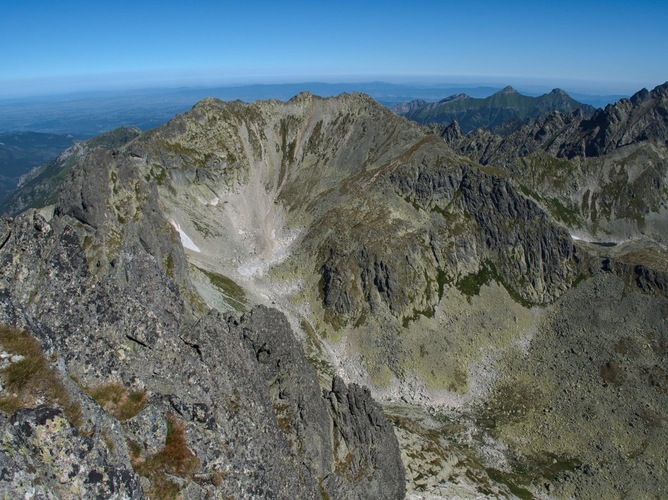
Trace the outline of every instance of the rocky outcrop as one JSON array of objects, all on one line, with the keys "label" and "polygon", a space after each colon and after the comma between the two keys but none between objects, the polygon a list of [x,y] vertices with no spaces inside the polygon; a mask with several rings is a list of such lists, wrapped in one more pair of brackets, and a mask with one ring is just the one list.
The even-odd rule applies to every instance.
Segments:
[{"label": "rocky outcrop", "polygon": [[602,156],[626,145],[647,141],[665,144],[668,136],[668,82],[650,91],[643,89],[635,94],[629,99],[623,99],[598,111],[589,119],[582,122],[579,128],[581,140],[576,144],[562,146],[560,156],[572,157],[577,155],[596,156]]},{"label": "rocky outcrop", "polygon": [[466,156],[483,165],[493,165],[505,168],[512,168],[516,159],[544,150],[553,155],[558,155],[564,143],[573,141],[572,137],[578,126],[587,115],[579,109],[573,112],[562,112],[556,111],[547,113],[523,123],[519,128],[506,136],[502,136],[486,129],[478,129],[465,135],[451,134],[446,128],[442,134],[444,141],[457,152]]},{"label": "rocky outcrop", "polygon": [[463,139],[465,135],[461,129],[457,121],[453,121],[452,123],[444,128],[441,134],[444,140],[448,144],[452,144]]},{"label": "rocky outcrop", "polygon": [[44,206],[54,202],[58,192],[58,187],[75,165],[80,162],[86,162],[85,158],[88,152],[99,148],[110,149],[117,149],[139,136],[142,132],[134,127],[121,127],[96,137],[86,142],[85,146],[81,144],[76,144],[65,151],[56,159],[33,169],[22,176],[19,182],[19,190],[12,193],[7,199],[0,202],[0,213],[17,214],[26,209]]},{"label": "rocky outcrop", "polygon": [[517,286],[516,290],[528,301],[542,303],[552,301],[567,289],[578,274],[576,252],[570,235],[563,229],[552,224],[547,216],[533,201],[522,195],[503,179],[474,171],[464,173],[460,186],[462,201],[468,213],[472,215],[481,231],[479,237],[481,245],[493,254],[501,276],[504,282]]},{"label": "rocky outcrop", "polygon": [[460,214],[473,223],[471,228],[476,241],[478,267],[489,259],[497,268],[504,283],[529,302],[543,303],[552,301],[567,289],[578,273],[576,252],[569,235],[562,229],[552,224],[543,210],[534,202],[516,190],[506,179],[464,166],[449,170],[435,166],[421,167],[417,172],[399,171],[391,177],[401,194],[413,200],[426,210],[432,207],[449,207],[453,217],[455,206]]},{"label": "rocky outcrop", "polygon": [[[174,263],[182,252],[150,195],[141,201],[135,222],[107,223],[110,204],[89,198],[96,192],[114,194],[81,172],[70,177],[53,220],[30,211],[5,224],[7,235],[0,251],[2,322],[26,329],[36,335],[50,356],[59,359],[59,370],[73,398],[82,402],[82,421],[75,425],[54,408],[15,413],[7,430],[39,427],[29,432],[13,431],[6,451],[12,456],[36,432],[50,432],[49,450],[36,449],[7,466],[18,473],[3,477],[3,490],[15,495],[31,482],[29,471],[37,468],[39,474],[67,475],[82,494],[113,494],[136,497],[166,488],[183,491],[190,498],[209,494],[277,498],[319,498],[322,490],[337,498],[337,488],[357,491],[360,497],[376,496],[381,482],[391,498],[401,498],[403,487],[397,444],[391,428],[374,413],[374,418],[356,422],[360,440],[349,444],[351,452],[363,458],[354,462],[341,462],[335,455],[334,429],[348,425],[329,415],[329,400],[322,397],[314,370],[309,366],[284,317],[275,310],[259,308],[240,320],[211,311],[204,314],[186,300],[189,292],[183,268]],[[137,415],[114,416],[113,407],[92,401],[91,396],[118,386],[127,394],[146,394],[147,402]],[[37,460],[47,452],[82,458],[77,470],[62,462],[49,469]],[[138,181],[117,164],[117,191]],[[32,412],[47,415],[34,425],[13,424],[28,419]],[[161,465],[177,449],[183,462]],[[62,486],[46,484],[44,491],[63,495]],[[354,449],[357,445],[374,447],[374,453]],[[109,240],[121,227],[120,244]],[[327,481],[331,474],[343,476],[345,481]],[[109,164],[114,162],[105,156],[96,165]],[[168,267],[166,255],[172,256],[172,265]],[[93,240],[102,248],[93,251]]]},{"label": "rocky outcrop", "polygon": [[260,371],[267,382],[279,426],[286,435],[293,451],[307,463],[311,464],[316,477],[321,478],[321,487],[333,498],[402,498],[404,491],[403,481],[396,481],[403,473],[398,445],[392,428],[379,405],[372,399],[368,389],[352,384],[348,387],[339,376],[333,379],[330,390],[319,390],[316,371],[305,359],[300,346],[294,337],[284,315],[275,310],[259,306],[242,318],[238,327],[251,346],[259,363]]},{"label": "rocky outcrop", "polygon": [[387,438],[394,435],[394,431],[380,407],[371,397],[369,390],[355,384],[347,385],[338,377],[334,377],[330,391],[323,391],[333,423],[332,431],[336,461],[335,473],[326,477],[324,483],[327,489],[336,492],[335,498],[352,499],[364,497],[373,498],[401,498],[404,494],[404,485],[395,479],[404,473],[396,440]]}]

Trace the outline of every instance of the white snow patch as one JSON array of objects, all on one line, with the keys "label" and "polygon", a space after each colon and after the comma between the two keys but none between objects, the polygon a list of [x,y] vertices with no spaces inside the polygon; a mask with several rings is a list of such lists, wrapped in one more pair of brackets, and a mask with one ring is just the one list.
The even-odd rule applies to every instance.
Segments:
[{"label": "white snow patch", "polygon": [[171,219],[171,223],[180,235],[181,242],[184,248],[200,253],[201,251],[200,249],[186,233],[181,229],[179,224]]}]

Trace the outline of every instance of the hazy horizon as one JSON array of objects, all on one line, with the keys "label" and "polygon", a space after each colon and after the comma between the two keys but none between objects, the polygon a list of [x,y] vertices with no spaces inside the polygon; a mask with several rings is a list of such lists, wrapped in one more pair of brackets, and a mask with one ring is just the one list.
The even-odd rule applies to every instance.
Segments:
[{"label": "hazy horizon", "polygon": [[536,3],[480,1],[470,5],[459,2],[340,2],[333,6],[297,1],[270,4],[254,1],[229,5],[206,0],[193,5],[170,1],[131,2],[123,0],[110,5],[93,2],[28,0],[6,5],[0,23],[1,56],[0,99],[101,90],[131,90],[147,88],[210,87],[311,82],[346,83],[379,81],[412,84],[474,84],[526,86],[543,89],[561,87],[568,91],[592,94],[630,94],[644,87],[649,89],[668,80],[667,30],[668,3],[648,0],[631,2],[594,0],[581,2]]},{"label": "hazy horizon", "polygon": [[551,79],[544,78],[489,76],[464,77],[460,76],[442,77],[432,76],[404,78],[390,75],[376,75],[342,78],[268,79],[229,81],[206,78],[195,79],[153,78],[130,79],[120,75],[99,75],[90,77],[73,79],[67,78],[51,80],[48,86],[44,86],[43,81],[22,81],[14,86],[9,82],[0,82],[0,100],[64,96],[98,92],[129,92],[155,90],[237,88],[256,86],[305,85],[312,84],[351,85],[365,85],[378,83],[401,86],[446,88],[451,87],[503,87],[510,85],[521,91],[535,94],[546,93],[555,88],[561,88],[571,93],[595,96],[612,95],[631,95],[643,88],[650,90],[666,81],[638,82],[623,82]]}]

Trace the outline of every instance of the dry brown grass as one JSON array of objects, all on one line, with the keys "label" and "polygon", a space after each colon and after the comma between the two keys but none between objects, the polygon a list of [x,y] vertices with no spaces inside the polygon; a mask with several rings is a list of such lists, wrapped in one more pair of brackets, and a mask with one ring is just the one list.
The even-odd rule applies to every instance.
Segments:
[{"label": "dry brown grass", "polygon": [[129,442],[132,458],[132,463],[136,472],[148,478],[151,482],[151,487],[147,496],[158,499],[170,499],[177,498],[179,491],[179,485],[173,481],[169,479],[168,475],[172,475],[190,479],[200,467],[200,461],[188,447],[185,431],[186,424],[170,413],[167,417],[168,430],[164,448],[156,454],[148,457],[141,456],[141,446]]},{"label": "dry brown grass", "polygon": [[146,391],[131,391],[118,381],[91,387],[84,388],[85,392],[91,397],[110,414],[119,420],[124,421],[136,416],[147,404],[148,398]]},{"label": "dry brown grass", "polygon": [[1,324],[0,329],[0,343],[5,351],[13,355],[19,355],[24,358],[19,361],[13,362],[0,371],[5,395],[0,398],[0,411],[10,415],[19,409],[33,407],[40,404],[53,404],[61,407],[65,415],[73,425],[78,427],[81,423],[81,409],[78,403],[73,401],[59,377],[57,373],[50,365],[44,354],[38,341],[28,333]]}]

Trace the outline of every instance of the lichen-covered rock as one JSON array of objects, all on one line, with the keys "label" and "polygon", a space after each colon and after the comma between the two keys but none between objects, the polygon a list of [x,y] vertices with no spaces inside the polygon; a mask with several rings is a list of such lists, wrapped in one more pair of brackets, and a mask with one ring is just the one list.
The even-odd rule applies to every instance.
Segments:
[{"label": "lichen-covered rock", "polygon": [[17,411],[10,419],[3,418],[1,424],[2,440],[0,446],[0,493],[9,497],[53,496],[60,498],[104,497],[109,498],[143,498],[139,477],[127,463],[115,462],[102,442],[81,435],[57,408],[39,406],[35,408]]},{"label": "lichen-covered rock", "polygon": [[126,429],[128,438],[142,447],[142,453],[149,455],[153,455],[159,452],[164,446],[167,436],[168,426],[165,417],[164,409],[153,403],[149,403],[138,415],[124,422],[124,428]]}]

